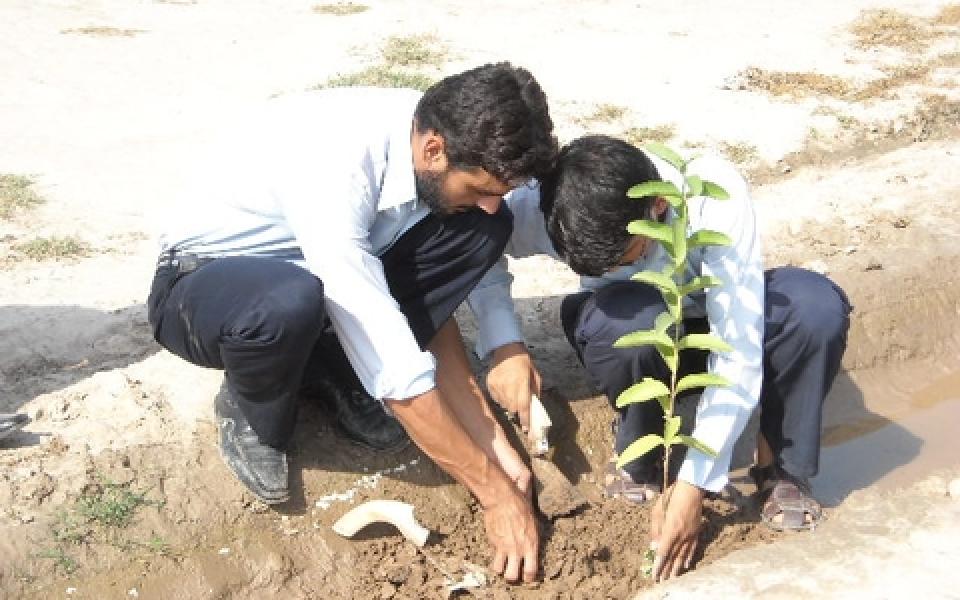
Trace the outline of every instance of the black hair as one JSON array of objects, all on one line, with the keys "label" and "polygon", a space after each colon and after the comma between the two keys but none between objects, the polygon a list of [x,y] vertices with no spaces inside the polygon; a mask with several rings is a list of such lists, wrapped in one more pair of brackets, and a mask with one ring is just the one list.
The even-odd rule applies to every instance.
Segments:
[{"label": "black hair", "polygon": [[416,130],[423,132],[433,130],[444,138],[446,156],[451,167],[461,169],[482,168],[503,183],[517,183],[541,176],[551,167],[557,151],[557,142],[553,134],[553,124],[549,115],[546,96],[535,79],[527,70],[503,62],[481,66],[443,79],[428,89],[419,102],[415,112]]},{"label": "black hair", "polygon": [[626,142],[609,136],[591,135],[574,140],[559,152],[555,169],[541,180],[541,207],[546,220],[548,234],[557,252],[577,274],[597,276],[620,264],[632,236],[626,230],[631,221],[649,217],[654,198],[631,199],[625,195],[632,185],[661,179],[651,160],[642,151]]}]

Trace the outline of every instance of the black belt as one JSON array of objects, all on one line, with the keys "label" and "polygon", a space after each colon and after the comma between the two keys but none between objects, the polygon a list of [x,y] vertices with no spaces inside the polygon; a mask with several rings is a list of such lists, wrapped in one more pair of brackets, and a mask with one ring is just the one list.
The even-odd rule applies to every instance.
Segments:
[{"label": "black belt", "polygon": [[157,268],[171,268],[176,269],[179,274],[190,273],[215,260],[215,257],[203,256],[191,253],[182,253],[174,251],[168,251],[161,254],[158,259]]}]

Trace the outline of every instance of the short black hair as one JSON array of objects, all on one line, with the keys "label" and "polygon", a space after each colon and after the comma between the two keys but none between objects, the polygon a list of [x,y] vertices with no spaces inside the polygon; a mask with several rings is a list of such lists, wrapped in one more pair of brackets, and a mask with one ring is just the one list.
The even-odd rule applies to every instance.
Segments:
[{"label": "short black hair", "polygon": [[632,236],[626,230],[631,221],[647,217],[654,198],[631,199],[626,196],[628,189],[637,184],[661,179],[656,167],[645,153],[625,141],[602,135],[590,135],[576,139],[560,150],[554,170],[541,180],[541,208],[545,216],[548,234],[557,252],[575,272],[582,275],[599,276],[620,263]]},{"label": "short black hair", "polygon": [[535,79],[527,70],[502,62],[481,66],[443,79],[427,89],[416,108],[415,119],[418,132],[435,131],[444,138],[446,155],[451,167],[461,169],[482,168],[503,183],[517,183],[540,177],[551,167],[557,153],[557,144],[545,94]]}]

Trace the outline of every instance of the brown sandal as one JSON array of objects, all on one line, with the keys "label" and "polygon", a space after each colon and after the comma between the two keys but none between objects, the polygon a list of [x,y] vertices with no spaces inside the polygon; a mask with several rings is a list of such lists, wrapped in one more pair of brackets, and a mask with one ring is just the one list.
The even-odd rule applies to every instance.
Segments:
[{"label": "brown sandal", "polygon": [[756,483],[759,497],[763,503],[761,511],[761,519],[768,526],[775,530],[786,531],[814,530],[824,518],[821,504],[811,496],[809,485],[806,481],[791,476],[774,464],[764,467],[750,467],[749,474]]},{"label": "brown sandal", "polygon": [[610,498],[621,498],[633,504],[644,504],[653,500],[660,494],[662,488],[659,484],[648,482],[635,482],[629,473],[616,467],[617,459],[615,455],[607,464],[604,474],[603,487],[603,496]]}]

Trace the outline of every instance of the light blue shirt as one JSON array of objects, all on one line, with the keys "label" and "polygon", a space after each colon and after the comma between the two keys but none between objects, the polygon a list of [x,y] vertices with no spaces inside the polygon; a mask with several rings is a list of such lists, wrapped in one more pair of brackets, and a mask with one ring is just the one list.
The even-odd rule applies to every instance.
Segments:
[{"label": "light blue shirt", "polygon": [[209,256],[267,256],[291,260],[323,280],[326,309],[347,356],[367,391],[376,398],[406,399],[427,392],[435,386],[435,360],[429,352],[422,352],[386,283],[380,256],[408,229],[430,212],[417,200],[410,143],[413,114],[421,93],[412,90],[343,88],[272,100],[251,118],[235,124],[234,131],[212,149],[182,199],[182,209],[169,211],[173,218],[161,240],[162,249],[174,249]]},{"label": "light blue shirt", "polygon": [[[733,447],[758,401],[762,379],[762,348],[764,321],[764,282],[760,239],[747,183],[731,164],[717,157],[701,157],[691,163],[690,171],[725,188],[732,197],[724,202],[702,197],[689,199],[689,234],[702,228],[723,232],[731,238],[732,246],[710,246],[693,249],[687,256],[685,282],[696,276],[711,275],[720,278],[726,284],[688,297],[685,303],[685,317],[707,317],[711,330],[734,348],[727,354],[711,353],[707,370],[727,378],[733,385],[728,388],[706,388],[698,406],[694,436],[719,453],[715,459],[693,449],[689,450],[679,475],[681,479],[710,491],[719,491],[726,483]],[[523,339],[509,290],[513,279],[503,259],[489,271],[467,300],[480,323],[476,351],[481,357],[500,346]],[[507,254],[517,258],[539,254],[557,256],[546,233],[543,215],[539,207],[539,188],[520,187],[510,193],[505,199],[514,216],[514,231],[506,250]],[[632,265],[618,269],[598,278],[582,278],[583,289],[596,289],[613,281],[626,280],[641,270],[660,271],[670,259],[661,246],[655,243],[649,252]],[[680,184],[680,172],[655,157],[651,157],[663,179]]]}]

